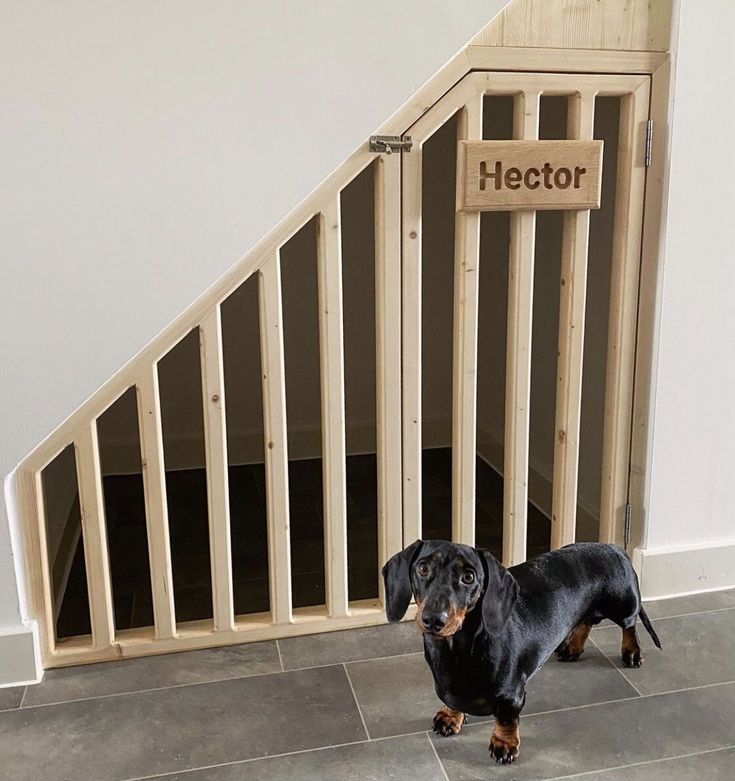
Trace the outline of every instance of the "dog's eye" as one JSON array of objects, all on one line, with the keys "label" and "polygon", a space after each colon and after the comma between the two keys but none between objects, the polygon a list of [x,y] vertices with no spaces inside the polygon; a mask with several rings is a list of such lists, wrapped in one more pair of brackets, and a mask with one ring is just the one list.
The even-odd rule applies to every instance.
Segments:
[{"label": "dog's eye", "polygon": [[429,565],[424,562],[420,562],[417,567],[417,572],[420,576],[425,577],[429,575],[430,569]]},{"label": "dog's eye", "polygon": [[474,572],[470,571],[465,571],[462,575],[460,579],[462,583],[466,585],[472,585],[475,581],[475,576]]}]

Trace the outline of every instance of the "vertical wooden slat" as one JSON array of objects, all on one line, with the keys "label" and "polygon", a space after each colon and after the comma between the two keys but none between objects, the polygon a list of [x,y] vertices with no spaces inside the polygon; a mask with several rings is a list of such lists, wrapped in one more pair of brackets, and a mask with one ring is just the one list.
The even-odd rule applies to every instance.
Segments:
[{"label": "vertical wooden slat", "polygon": [[[452,483],[452,538],[456,542],[474,546],[475,536],[475,486],[476,480],[477,344],[479,279],[480,213],[457,211],[455,220],[453,360]],[[477,140],[482,138],[483,108],[483,95],[481,92],[467,104],[459,116],[457,140]],[[457,193],[462,172],[458,170]]]},{"label": "vertical wooden slat", "polygon": [[[401,499],[402,495],[401,428],[397,421],[401,421],[401,155],[380,156],[374,165],[375,240],[376,396],[378,507],[378,553],[380,566],[403,547]],[[379,577],[379,588],[382,599],[383,579]]]},{"label": "vertical wooden slat", "polygon": [[[516,211],[511,214],[510,227],[511,234],[510,243],[505,416],[503,556],[506,567],[518,564],[526,559],[528,480],[529,422],[533,289],[536,211]],[[539,92],[527,92],[516,96],[514,118],[514,139],[531,140],[538,138],[538,118]]]},{"label": "vertical wooden slat", "polygon": [[317,223],[317,252],[319,300],[323,492],[326,606],[331,618],[348,615],[346,480],[345,402],[341,222],[339,194],[319,215]]},{"label": "vertical wooden slat", "polygon": [[408,544],[421,537],[422,481],[422,432],[421,428],[422,412],[421,386],[422,364],[422,341],[421,337],[422,319],[422,165],[423,151],[420,143],[416,143],[408,154],[402,155],[402,185],[403,207],[402,242],[402,314],[403,362],[402,387],[403,413],[402,417],[403,437],[403,525],[404,543]]},{"label": "vertical wooden slat", "polygon": [[101,470],[96,420],[89,424],[85,426],[75,440],[76,466],[88,593],[93,644],[94,648],[107,648],[114,642],[115,626],[112,597],[112,590]]},{"label": "vertical wooden slat", "polygon": [[213,603],[213,623],[215,632],[234,629],[234,614],[230,525],[228,468],[221,315],[219,305],[204,317],[199,328],[204,430],[208,505],[209,535]]},{"label": "vertical wooden slat", "polygon": [[167,503],[159,389],[157,365],[154,364],[136,383],[137,393],[142,468],[143,472],[148,542],[155,630],[157,639],[168,639],[176,636],[176,626]]},{"label": "vertical wooden slat", "polygon": [[54,604],[47,537],[47,528],[42,476],[42,472],[19,469],[17,473],[17,496],[23,527],[24,544],[23,549],[26,572],[26,592],[29,614],[38,620],[43,665],[47,666],[56,648]]},{"label": "vertical wooden slat", "polygon": [[[564,211],[563,221],[557,374],[552,508],[551,547],[557,548],[575,541],[582,382],[588,245],[590,217],[589,210]],[[589,140],[593,139],[595,96],[593,92],[584,92],[569,99],[568,139]]]},{"label": "vertical wooden slat", "polygon": [[292,612],[288,470],[286,401],[280,261],[278,251],[264,263],[259,273],[261,359],[263,370],[263,403],[266,469],[270,600],[272,619],[275,624],[292,622]]},{"label": "vertical wooden slat", "polygon": [[624,97],[621,102],[617,180],[613,241],[604,421],[600,527],[600,541],[624,544],[624,516],[628,490],[638,296],[641,248],[642,215],[645,190],[644,141],[649,108],[650,79],[646,79],[636,91]]}]

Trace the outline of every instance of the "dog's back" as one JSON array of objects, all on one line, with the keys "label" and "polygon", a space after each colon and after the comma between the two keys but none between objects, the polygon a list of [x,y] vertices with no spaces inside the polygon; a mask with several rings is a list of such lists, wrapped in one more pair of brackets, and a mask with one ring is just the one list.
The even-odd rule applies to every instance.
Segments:
[{"label": "dog's back", "polygon": [[520,616],[532,615],[536,621],[543,620],[549,630],[549,644],[559,643],[580,624],[592,626],[607,618],[625,630],[632,630],[638,615],[660,649],[660,643],[642,607],[637,576],[626,553],[618,546],[602,543],[576,543],[538,556],[509,569],[520,586],[518,610]]}]

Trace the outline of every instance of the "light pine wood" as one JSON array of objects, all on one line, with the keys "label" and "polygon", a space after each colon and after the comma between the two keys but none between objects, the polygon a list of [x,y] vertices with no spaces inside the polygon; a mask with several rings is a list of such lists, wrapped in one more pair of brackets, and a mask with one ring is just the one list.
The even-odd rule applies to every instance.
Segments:
[{"label": "light pine wood", "polygon": [[[149,628],[122,630],[118,633],[116,644],[108,649],[96,649],[90,646],[86,638],[71,638],[58,645],[45,664],[45,668],[54,668],[119,659],[148,656],[270,640],[274,639],[364,627],[385,623],[385,609],[378,600],[365,600],[351,603],[350,615],[339,618],[330,617],[324,606],[294,609],[292,623],[276,625],[271,623],[271,613],[253,614],[238,617],[233,631],[212,632],[211,620],[180,623],[178,637],[168,640],[156,639]],[[404,620],[411,621],[415,618],[415,605],[410,605]]]},{"label": "light pine wood", "polygon": [[28,612],[38,621],[42,661],[44,668],[48,665],[56,649],[54,602],[52,590],[47,539],[44,498],[41,473],[20,469],[15,474],[15,490],[18,508],[24,521],[23,528],[23,551],[26,579],[25,580]]},{"label": "light pine wood", "polygon": [[[626,96],[650,79],[645,75],[591,74],[576,74],[572,75],[555,73],[527,73],[473,72],[466,81],[476,90],[480,90],[487,95],[498,95],[519,94],[523,92],[536,91],[545,95],[574,96],[580,92],[593,91],[599,96]],[[426,122],[427,118],[422,118],[421,123]]]},{"label": "light pine wood", "polygon": [[317,225],[317,262],[318,268],[321,389],[322,452],[326,603],[329,614],[334,617],[348,615],[346,475],[346,459],[342,259],[340,201],[338,197],[319,214]]},{"label": "light pine wood", "polygon": [[[520,563],[526,559],[530,401],[532,320],[536,214],[531,211],[511,213],[506,373],[503,538],[503,562],[507,567]],[[514,138],[526,140],[538,138],[538,125],[539,93],[530,91],[515,97]]]},{"label": "light pine wood", "polygon": [[421,385],[422,315],[422,177],[423,156],[422,142],[414,136],[414,145],[409,155],[403,155],[402,170],[402,342],[403,364],[402,368],[403,494],[403,536],[405,545],[420,538],[422,533],[421,511],[422,505],[422,434],[421,417],[422,389]]},{"label": "light pine wood", "polygon": [[667,163],[671,158],[671,119],[673,115],[672,64],[668,59],[652,76],[650,114],[654,124],[651,165],[646,175],[638,322],[630,470],[631,536],[629,550],[645,546],[645,509],[649,504],[653,425],[653,411],[658,352],[657,348],[658,326],[661,314],[663,275],[662,271],[666,245],[667,208],[670,171]]},{"label": "light pine wood", "polygon": [[[590,214],[588,210],[564,212],[563,222],[556,397],[551,539],[551,548],[557,548],[575,541],[577,506],[579,444],[581,410],[584,333],[587,280],[587,266]],[[586,140],[593,138],[594,126],[595,96],[593,92],[584,92],[569,101],[568,137]]]},{"label": "light pine wood", "polygon": [[564,49],[537,47],[510,47],[471,45],[466,48],[467,57],[473,70],[497,71],[501,70],[538,73],[629,74],[653,73],[669,58],[664,52],[643,52],[604,50]]},{"label": "light pine wood", "polygon": [[600,207],[602,166],[602,141],[581,141],[545,140],[541,141],[468,141],[460,143],[458,153],[457,208],[467,211],[502,211],[555,209],[595,209]]},{"label": "light pine wood", "polygon": [[650,80],[646,79],[637,89],[621,101],[620,128],[618,147],[617,190],[614,223],[604,418],[600,528],[600,541],[623,544],[625,506],[628,496],[628,487],[636,339],[638,295],[641,255],[642,216],[645,193],[646,170],[644,166],[645,132],[649,109]]},{"label": "light pine wood", "polygon": [[[399,423],[401,417],[401,156],[393,154],[381,156],[374,164],[375,244],[376,397],[378,508],[378,554],[380,566],[403,547],[403,530],[399,520],[402,516],[402,500],[401,427]],[[384,599],[382,577],[378,576],[380,597]]]},{"label": "light pine wood", "polygon": [[421,537],[422,487],[422,268],[422,175],[424,142],[458,110],[477,97],[480,92],[471,77],[461,82],[405,132],[414,140],[411,152],[402,156],[402,367],[403,491],[403,533],[405,545]]},{"label": "light pine wood", "polygon": [[[537,106],[539,93],[573,96],[580,92],[592,92],[602,96],[624,96],[646,82],[646,77],[611,74],[578,74],[573,76],[551,73],[520,73],[476,72],[471,74],[450,91],[406,131],[415,142],[411,152],[402,156],[403,222],[403,469],[404,540],[413,540],[421,535],[421,181],[423,143],[457,111],[479,94],[494,95],[528,93],[536,96],[530,116],[526,116],[518,99],[517,127],[538,126]],[[525,431],[525,444],[518,449],[513,445],[506,449],[506,458],[516,462],[512,474],[526,476],[519,480],[513,477],[504,484],[507,494],[504,525],[504,555],[507,562],[525,559],[526,541],[525,523],[526,513],[528,442],[528,401],[517,405],[518,409],[505,422],[514,435],[518,423]],[[514,256],[517,262],[520,254],[531,261],[531,267],[524,261],[525,278],[510,277],[518,299],[516,309],[524,302],[524,311],[510,311],[509,318],[524,317],[519,322],[530,336],[530,303],[532,299],[532,269],[535,234],[534,212],[513,214]],[[530,353],[526,350],[521,356],[521,365],[514,367],[518,377],[507,381],[515,383],[522,378],[526,394],[528,390]],[[510,507],[522,514],[522,523],[511,524]],[[511,329],[508,338],[519,339],[524,335]],[[506,462],[505,474],[511,476],[510,464]],[[536,130],[529,140],[538,135]]]},{"label": "light pine wood", "polygon": [[289,624],[292,620],[292,608],[289,511],[287,432],[281,279],[279,254],[275,253],[260,270],[259,285],[261,360],[263,371],[263,404],[265,447],[270,603],[273,624]]},{"label": "light pine wood", "polygon": [[[454,298],[453,351],[452,498],[452,538],[456,542],[474,546],[475,538],[476,431],[477,427],[477,344],[479,285],[480,214],[457,211],[455,220]],[[483,95],[478,93],[465,107],[460,115],[458,125],[458,142],[482,138],[483,110]],[[458,166],[457,191],[459,197],[462,172]]]},{"label": "light pine wood", "polygon": [[228,466],[221,314],[218,305],[203,320],[199,328],[203,411],[208,507],[209,539],[213,602],[213,619],[215,631],[234,629],[234,619]]},{"label": "light pine wood", "polygon": [[92,643],[95,648],[109,648],[115,640],[115,625],[104,500],[96,420],[81,431],[75,441],[76,466],[81,518],[90,620],[92,633]]},{"label": "light pine wood", "polygon": [[139,429],[145,500],[147,533],[151,579],[154,620],[157,639],[166,640],[176,636],[176,625],[167,502],[159,388],[157,365],[153,365],[136,382]]},{"label": "light pine wood", "polygon": [[470,43],[474,45],[518,47],[549,47],[575,49],[666,51],[670,47],[672,19],[672,0],[546,0],[512,0]]}]

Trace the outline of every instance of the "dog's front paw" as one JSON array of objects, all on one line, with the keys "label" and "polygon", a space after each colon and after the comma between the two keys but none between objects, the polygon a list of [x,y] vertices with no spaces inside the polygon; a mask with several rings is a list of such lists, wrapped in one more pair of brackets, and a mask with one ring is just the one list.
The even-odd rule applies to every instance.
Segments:
[{"label": "dog's front paw", "polygon": [[435,733],[446,737],[459,733],[465,721],[465,717],[463,713],[447,708],[442,708],[435,714],[432,724],[432,729]]},{"label": "dog's front paw", "polygon": [[504,764],[511,764],[518,758],[520,749],[520,736],[517,722],[509,725],[504,725],[496,722],[493,732],[490,738],[489,753],[497,763]]},{"label": "dog's front paw", "polygon": [[493,734],[490,739],[489,752],[495,761],[500,764],[511,764],[519,757],[519,746],[507,742],[499,738]]}]

